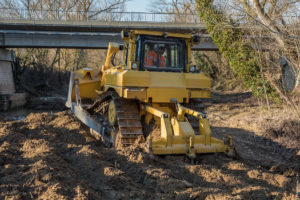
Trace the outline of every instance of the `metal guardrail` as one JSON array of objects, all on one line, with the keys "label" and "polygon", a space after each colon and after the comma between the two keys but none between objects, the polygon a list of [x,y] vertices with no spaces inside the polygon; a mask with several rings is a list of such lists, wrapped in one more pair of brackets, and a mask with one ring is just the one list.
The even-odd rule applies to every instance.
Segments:
[{"label": "metal guardrail", "polygon": [[171,23],[185,23],[189,24],[200,23],[199,16],[191,14],[163,13],[158,13],[136,12],[109,12],[87,11],[88,12],[80,11],[75,11],[53,10],[48,10],[26,9],[18,9],[0,8],[0,18],[5,19],[39,20],[74,21],[93,21],[116,22],[145,22],[162,23],[166,22]]},{"label": "metal guardrail", "polygon": [[[201,23],[198,15],[194,14],[163,13],[135,12],[117,12],[83,11],[68,11],[57,9],[59,10],[50,10],[28,9],[4,8],[0,8],[0,19],[26,20],[30,20],[69,21],[90,21],[113,22],[141,22],[164,23],[179,23],[192,24]],[[300,14],[294,14],[292,15],[287,15],[283,16],[287,23],[291,22],[300,21]],[[230,17],[241,23],[247,23],[246,15],[231,15]]]}]

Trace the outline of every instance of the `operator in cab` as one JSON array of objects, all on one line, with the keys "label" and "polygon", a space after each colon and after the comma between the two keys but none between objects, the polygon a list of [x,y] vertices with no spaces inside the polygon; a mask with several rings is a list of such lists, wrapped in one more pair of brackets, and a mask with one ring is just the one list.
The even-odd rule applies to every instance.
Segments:
[{"label": "operator in cab", "polygon": [[159,67],[166,67],[165,60],[164,56],[163,56],[165,49],[163,46],[160,46],[156,52],[154,49],[154,45],[153,43],[149,43],[149,50],[145,58],[145,65],[146,67],[150,67],[157,66],[157,63]]},{"label": "operator in cab", "polygon": [[163,56],[165,49],[162,45],[159,49],[158,54],[158,59],[159,67],[161,67],[165,68],[166,67],[165,60],[164,56]]}]

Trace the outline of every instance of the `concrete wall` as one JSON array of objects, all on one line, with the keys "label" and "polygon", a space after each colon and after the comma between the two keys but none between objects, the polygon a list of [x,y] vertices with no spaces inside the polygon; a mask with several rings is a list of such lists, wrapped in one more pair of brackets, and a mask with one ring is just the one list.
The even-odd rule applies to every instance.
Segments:
[{"label": "concrete wall", "polygon": [[14,60],[13,52],[9,51],[5,49],[0,49],[0,111],[6,111],[10,109],[22,106],[26,104],[26,93],[16,93],[12,68],[11,64]]},{"label": "concrete wall", "polygon": [[0,49],[0,94],[5,95],[7,94],[10,95],[15,93],[15,87],[12,70],[11,64],[12,60],[11,52],[7,50],[3,49]]}]

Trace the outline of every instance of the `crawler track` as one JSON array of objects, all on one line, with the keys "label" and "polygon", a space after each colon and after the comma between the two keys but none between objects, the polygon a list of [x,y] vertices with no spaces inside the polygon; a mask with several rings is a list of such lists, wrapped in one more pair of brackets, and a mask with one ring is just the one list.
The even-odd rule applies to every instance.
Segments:
[{"label": "crawler track", "polygon": [[[117,134],[119,136],[118,140],[121,142],[121,146],[127,146],[133,144],[139,137],[143,135],[141,122],[140,121],[139,113],[136,102],[135,100],[124,99],[120,98],[116,92],[107,92],[99,97],[87,110],[92,114],[96,114],[103,119],[98,121],[103,121],[103,125],[106,126],[106,134],[110,135],[111,141],[106,141],[116,145]],[[116,112],[116,118],[117,123],[113,126],[109,125],[108,120],[108,106],[111,101],[114,101]]]}]

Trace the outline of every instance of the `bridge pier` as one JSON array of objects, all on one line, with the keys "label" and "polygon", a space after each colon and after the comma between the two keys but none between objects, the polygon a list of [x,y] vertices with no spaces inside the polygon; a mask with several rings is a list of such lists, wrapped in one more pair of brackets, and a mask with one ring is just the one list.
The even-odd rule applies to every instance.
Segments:
[{"label": "bridge pier", "polygon": [[5,49],[0,49],[0,111],[6,111],[11,108],[14,108],[19,106],[23,106],[26,102],[26,94],[24,93],[16,93],[15,85],[14,80],[12,68],[12,62],[14,61],[14,57],[13,52]]}]

